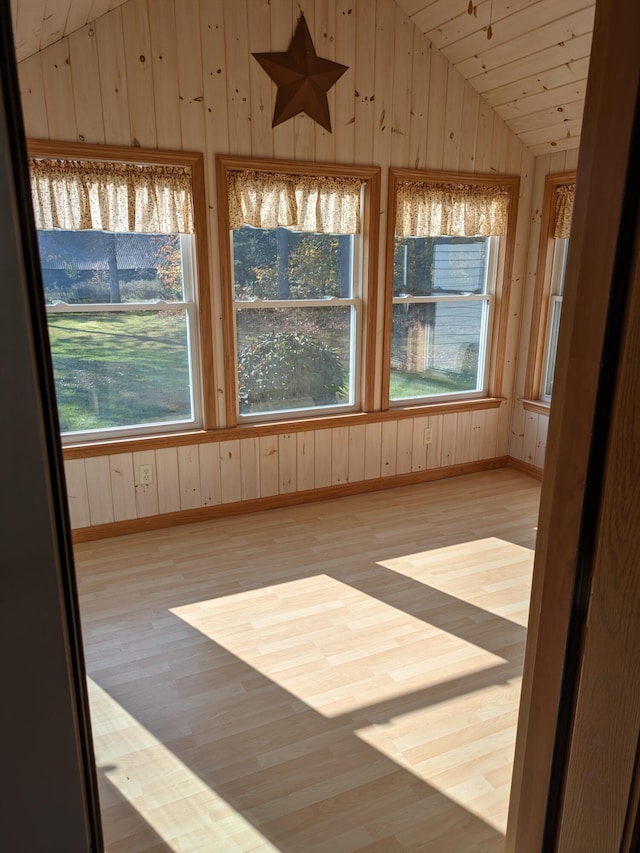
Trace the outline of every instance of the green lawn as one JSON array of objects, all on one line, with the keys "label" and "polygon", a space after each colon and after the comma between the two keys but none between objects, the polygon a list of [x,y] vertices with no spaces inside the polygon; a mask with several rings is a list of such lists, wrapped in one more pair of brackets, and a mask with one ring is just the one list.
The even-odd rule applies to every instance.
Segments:
[{"label": "green lawn", "polygon": [[475,390],[475,378],[465,374],[448,373],[436,371],[429,371],[423,374],[412,372],[405,372],[392,369],[390,381],[390,398],[396,400],[427,396],[432,396],[465,391]]},{"label": "green lawn", "polygon": [[[185,420],[191,418],[186,325],[184,312],[125,312],[104,314],[50,314],[48,320],[60,421],[63,432]],[[424,374],[392,370],[390,396],[396,400],[430,396],[475,389],[474,378],[467,375],[434,371]]]},{"label": "green lawn", "polygon": [[60,421],[62,432],[189,419],[191,415],[186,322],[184,313],[155,312],[87,314],[50,314],[48,320]]}]

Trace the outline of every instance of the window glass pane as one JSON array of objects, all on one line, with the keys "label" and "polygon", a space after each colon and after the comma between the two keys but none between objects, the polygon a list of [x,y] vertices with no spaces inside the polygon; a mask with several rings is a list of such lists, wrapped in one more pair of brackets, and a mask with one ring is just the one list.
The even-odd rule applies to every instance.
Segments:
[{"label": "window glass pane", "polygon": [[182,301],[184,294],[180,237],[176,235],[163,235],[85,231],[39,230],[38,235],[40,257],[46,304],[64,302],[68,304],[147,302],[158,300]]},{"label": "window glass pane", "polygon": [[486,292],[486,269],[489,238],[479,237],[439,237],[411,238],[396,238],[394,258],[394,296],[415,295],[443,295],[480,294]]},{"label": "window glass pane", "polygon": [[568,250],[569,238],[554,238],[550,291],[551,299],[551,307],[548,323],[546,343],[547,347],[544,358],[544,371],[541,392],[541,397],[548,400],[551,396],[554,376],[560,316]]},{"label": "window glass pane", "polygon": [[543,394],[549,397],[551,396],[555,370],[555,366],[562,302],[562,298],[555,298],[552,304],[548,348],[547,363]]},{"label": "window glass pane", "polygon": [[485,332],[486,303],[482,301],[457,301],[449,302],[395,304],[393,310],[390,397],[394,400],[482,390],[482,355]]},{"label": "window glass pane", "polygon": [[350,306],[328,306],[324,308],[308,308],[238,309],[236,313],[238,368],[239,414],[248,414],[349,404],[353,400],[352,361],[355,310]]},{"label": "window glass pane", "polygon": [[63,432],[130,426],[143,424],[192,420],[191,385],[186,310],[175,311],[49,314],[48,321],[59,415]]},{"label": "window glass pane", "polygon": [[352,294],[352,271],[353,235],[343,235],[300,233],[283,228],[271,229],[257,229],[246,226],[233,232],[234,295],[236,300],[267,299],[324,299],[334,297],[350,298]]}]

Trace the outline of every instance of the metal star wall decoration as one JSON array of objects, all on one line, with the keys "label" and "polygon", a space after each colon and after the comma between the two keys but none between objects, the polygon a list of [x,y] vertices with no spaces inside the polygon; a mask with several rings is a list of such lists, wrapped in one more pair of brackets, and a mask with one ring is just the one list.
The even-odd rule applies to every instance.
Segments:
[{"label": "metal star wall decoration", "polygon": [[348,67],[324,58],[318,57],[307,25],[302,13],[289,48],[287,52],[256,53],[252,54],[278,87],[272,125],[274,127],[303,112],[331,133],[331,125],[327,93],[345,72]]}]

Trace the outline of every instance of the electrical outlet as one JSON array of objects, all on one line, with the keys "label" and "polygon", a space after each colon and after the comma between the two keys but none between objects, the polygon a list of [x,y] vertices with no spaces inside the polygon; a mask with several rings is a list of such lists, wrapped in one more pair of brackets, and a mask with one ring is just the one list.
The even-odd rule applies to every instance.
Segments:
[{"label": "electrical outlet", "polygon": [[139,466],[139,485],[149,485],[153,483],[153,464],[144,464]]},{"label": "electrical outlet", "polygon": [[427,445],[433,442],[433,428],[425,428],[423,436],[423,444]]}]

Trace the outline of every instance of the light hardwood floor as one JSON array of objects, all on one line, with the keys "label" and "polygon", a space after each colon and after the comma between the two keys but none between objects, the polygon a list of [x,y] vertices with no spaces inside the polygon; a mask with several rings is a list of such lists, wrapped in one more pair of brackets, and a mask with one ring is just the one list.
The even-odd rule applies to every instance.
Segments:
[{"label": "light hardwood floor", "polygon": [[438,482],[78,545],[76,558],[105,837],[108,851],[165,851],[327,853],[418,851],[453,853],[503,850],[540,483],[519,472],[502,469]]}]

